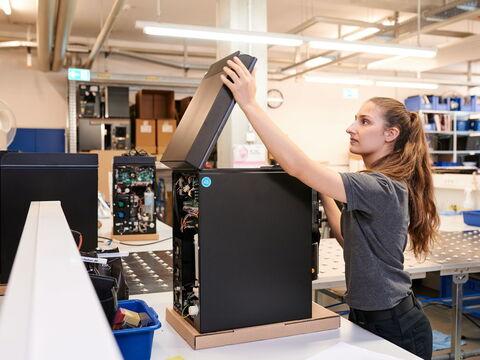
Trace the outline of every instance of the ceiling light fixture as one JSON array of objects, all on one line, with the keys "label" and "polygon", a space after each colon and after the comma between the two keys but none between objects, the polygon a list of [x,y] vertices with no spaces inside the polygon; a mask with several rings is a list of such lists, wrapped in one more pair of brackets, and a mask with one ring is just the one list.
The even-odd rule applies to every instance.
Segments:
[{"label": "ceiling light fixture", "polygon": [[332,59],[327,57],[316,57],[306,61],[304,64],[307,68],[312,68],[326,64],[332,62]]},{"label": "ceiling light fixture", "polygon": [[223,41],[266,44],[270,45],[293,46],[295,47],[303,44],[303,40],[299,36],[293,35],[272,33],[243,31],[209,27],[197,26],[187,26],[172,24],[136,21],[136,28],[143,28],[144,34],[168,37],[196,39]]},{"label": "ceiling light fixture", "polygon": [[326,50],[331,50],[389,55],[396,55],[431,58],[436,56],[436,49],[430,48],[410,47],[398,45],[386,44],[375,44],[371,43],[309,37],[305,37],[298,35],[277,33],[244,31],[212,27],[182,25],[152,22],[136,21],[136,28],[142,29],[145,34],[168,37],[210,40],[249,43],[258,43],[272,45],[291,46],[296,47],[308,42],[312,48],[316,48]]},{"label": "ceiling light fixture", "polygon": [[354,41],[362,39],[366,37],[374,34],[380,31],[380,29],[375,27],[368,27],[363,29],[349,34],[341,38],[344,40],[349,41]]},{"label": "ceiling light fixture", "polygon": [[11,15],[12,11],[10,1],[8,0],[0,0],[0,8],[7,16]]},{"label": "ceiling light fixture", "polygon": [[413,47],[408,47],[397,45],[389,45],[377,44],[362,42],[349,42],[347,41],[330,39],[320,40],[311,39],[309,43],[310,47],[317,49],[342,51],[390,55],[397,56],[406,56],[427,58],[431,58],[435,57],[437,52],[436,49]]}]

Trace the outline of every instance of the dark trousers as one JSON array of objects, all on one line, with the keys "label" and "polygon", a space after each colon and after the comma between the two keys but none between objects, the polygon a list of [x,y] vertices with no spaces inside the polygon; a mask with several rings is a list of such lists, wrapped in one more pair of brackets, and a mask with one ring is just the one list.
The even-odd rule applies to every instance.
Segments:
[{"label": "dark trousers", "polygon": [[395,311],[391,311],[391,318],[379,320],[372,316],[368,316],[375,311],[361,311],[353,309],[350,310],[349,320],[369,331],[424,359],[430,360],[432,356],[432,329],[429,321],[418,302],[414,299],[414,306],[405,312],[400,314]]}]

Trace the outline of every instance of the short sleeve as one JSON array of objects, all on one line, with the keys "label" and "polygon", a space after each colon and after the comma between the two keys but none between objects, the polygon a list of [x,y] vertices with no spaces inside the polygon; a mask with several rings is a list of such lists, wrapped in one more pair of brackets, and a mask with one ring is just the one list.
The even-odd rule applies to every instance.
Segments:
[{"label": "short sleeve", "polygon": [[391,179],[384,175],[379,173],[340,173],[345,189],[347,203],[346,204],[346,210],[348,211],[359,210],[370,214],[380,210],[393,201],[397,202],[398,200],[396,192]]}]

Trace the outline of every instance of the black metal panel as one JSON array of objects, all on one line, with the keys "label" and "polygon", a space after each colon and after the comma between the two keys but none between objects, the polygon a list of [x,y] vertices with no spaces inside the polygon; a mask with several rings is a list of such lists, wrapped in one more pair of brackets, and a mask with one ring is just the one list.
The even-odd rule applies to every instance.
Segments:
[{"label": "black metal panel", "polygon": [[213,64],[203,79],[162,157],[162,163],[174,169],[201,169],[209,156],[235,104],[233,95],[223,83],[220,77],[228,59],[238,56],[248,69],[252,71],[256,61],[254,57],[237,52]]},{"label": "black metal panel", "polygon": [[199,244],[200,248],[200,332],[210,332],[307,318],[311,317],[311,258],[312,236],[312,189],[282,171],[262,170],[238,170],[221,169],[199,172],[201,184],[204,177],[209,177],[212,184],[208,187],[200,186]]},{"label": "black metal panel", "polygon": [[6,283],[8,279],[31,201],[60,201],[68,223],[71,229],[79,231],[83,234],[84,240],[82,250],[88,251],[96,249],[97,243],[97,204],[98,182],[98,158],[96,154],[51,154],[29,153],[3,153],[0,156],[0,283]]}]

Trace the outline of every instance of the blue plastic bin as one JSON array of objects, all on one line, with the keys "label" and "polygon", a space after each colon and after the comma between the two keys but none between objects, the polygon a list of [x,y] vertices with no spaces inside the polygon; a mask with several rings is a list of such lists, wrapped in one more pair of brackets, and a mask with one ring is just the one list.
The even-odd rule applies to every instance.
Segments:
[{"label": "blue plastic bin", "polygon": [[435,97],[434,110],[442,111],[446,111],[450,110],[450,107],[449,98]]},{"label": "blue plastic bin", "polygon": [[406,98],[404,102],[407,109],[414,112],[421,110],[433,110],[435,105],[435,102],[438,101],[438,97],[434,96],[427,96],[430,102],[430,103],[426,104],[422,101],[424,100],[422,96],[416,95],[418,96],[413,96]]},{"label": "blue plastic bin", "polygon": [[475,226],[480,226],[480,210],[476,210],[472,211],[463,211],[463,215],[464,223],[468,225]]},{"label": "blue plastic bin", "polygon": [[474,112],[477,111],[477,96],[470,96],[468,103],[463,97],[461,104],[460,105],[460,110],[463,111],[470,111]]},{"label": "blue plastic bin", "polygon": [[471,125],[469,120],[457,120],[457,124],[456,125],[457,131],[469,131]]},{"label": "blue plastic bin", "polygon": [[161,324],[158,318],[158,314],[142,300],[135,299],[133,300],[125,300],[117,302],[119,307],[138,312],[143,312],[147,313],[151,320],[151,324],[147,327],[128,329],[116,330],[112,331],[123,356],[124,360],[149,360],[151,355],[152,345],[154,333],[156,329],[160,328]]},{"label": "blue plastic bin", "polygon": [[470,123],[470,129],[476,131],[480,131],[480,120],[471,120]]}]

